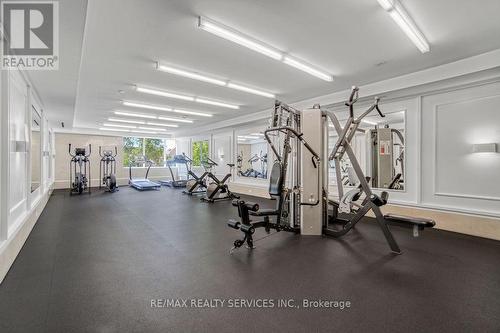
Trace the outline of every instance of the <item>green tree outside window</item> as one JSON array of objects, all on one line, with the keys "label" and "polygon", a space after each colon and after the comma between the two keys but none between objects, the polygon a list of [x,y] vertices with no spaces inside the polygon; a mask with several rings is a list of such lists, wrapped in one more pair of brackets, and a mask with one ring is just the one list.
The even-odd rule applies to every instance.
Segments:
[{"label": "green tree outside window", "polygon": [[209,144],[207,140],[203,140],[205,141],[197,141],[193,142],[192,147],[192,158],[193,162],[192,165],[195,166],[201,166],[203,161],[207,161],[209,154]]}]

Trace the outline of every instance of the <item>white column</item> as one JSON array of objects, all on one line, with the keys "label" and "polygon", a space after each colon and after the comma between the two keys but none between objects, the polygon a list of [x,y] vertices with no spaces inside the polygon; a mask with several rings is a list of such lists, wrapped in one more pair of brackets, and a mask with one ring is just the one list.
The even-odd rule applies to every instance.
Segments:
[{"label": "white column", "polygon": [[[300,210],[301,226],[301,234],[306,235],[322,235],[322,230],[323,216],[322,189],[323,177],[322,164],[326,162],[322,158],[320,164],[315,167],[312,161],[312,154],[304,147],[302,147],[302,153],[300,158],[301,168],[301,201],[304,203],[314,203],[319,200],[318,204],[314,206],[302,205]],[[316,153],[322,157],[324,149],[323,146],[323,120],[320,109],[307,109],[302,112],[301,122],[303,137]]]}]

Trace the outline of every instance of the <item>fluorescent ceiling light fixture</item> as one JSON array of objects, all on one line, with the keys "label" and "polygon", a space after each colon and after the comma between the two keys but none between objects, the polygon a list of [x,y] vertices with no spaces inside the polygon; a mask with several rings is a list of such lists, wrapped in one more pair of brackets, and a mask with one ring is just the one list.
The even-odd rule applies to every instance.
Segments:
[{"label": "fluorescent ceiling light fixture", "polygon": [[161,64],[158,61],[157,65],[157,69],[164,72],[189,78],[221,86],[225,86],[226,85],[226,81],[221,80],[213,78],[193,72],[181,69],[176,68],[169,66]]},{"label": "fluorescent ceiling light fixture", "polygon": [[225,39],[246,47],[260,53],[272,58],[276,60],[282,60],[282,52],[271,47],[251,37],[245,35],[233,29],[200,16],[198,22],[198,27],[206,31]]},{"label": "fluorescent ceiling light fixture", "polygon": [[106,128],[102,127],[104,128],[99,128],[99,130],[105,131],[109,131],[124,132],[129,132],[129,130],[125,129],[125,130],[114,128]]},{"label": "fluorescent ceiling light fixture", "polygon": [[157,69],[168,73],[185,77],[221,86],[224,86],[233,89],[253,94],[270,98],[275,98],[275,95],[271,93],[257,89],[251,88],[247,86],[229,82],[229,80],[223,80],[199,74],[195,72],[177,68],[157,62]]},{"label": "fluorescent ceiling light fixture", "polygon": [[231,104],[217,101],[209,100],[202,98],[191,96],[183,95],[175,93],[166,92],[162,90],[153,89],[136,86],[136,91],[161,96],[169,98],[178,99],[188,101],[217,106],[233,109],[239,109],[238,105]]},{"label": "fluorescent ceiling light fixture", "polygon": [[264,136],[264,134],[262,133],[252,133],[249,135],[256,136]]},{"label": "fluorescent ceiling light fixture", "polygon": [[115,111],[114,114],[118,115],[134,117],[144,118],[151,119],[155,119],[158,117],[151,115],[139,114],[135,113],[120,111]]},{"label": "fluorescent ceiling light fixture", "polygon": [[158,119],[161,120],[177,122],[188,123],[193,123],[193,121],[191,120],[175,118],[166,117],[158,116]]},{"label": "fluorescent ceiling light fixture", "polygon": [[274,94],[256,89],[248,87],[233,83],[229,82],[227,83],[227,87],[233,89],[258,95],[265,97],[272,98],[274,99],[276,97]]},{"label": "fluorescent ceiling light fixture", "polygon": [[148,104],[139,103],[127,101],[123,101],[122,104],[125,106],[136,107],[150,109],[154,110],[165,111],[169,112],[173,110],[172,108],[168,107],[154,105]]},{"label": "fluorescent ceiling light fixture", "polygon": [[115,124],[108,123],[104,123],[103,126],[107,127],[111,127],[128,128],[136,128],[136,126],[127,125]]},{"label": "fluorescent ceiling light fixture", "polygon": [[194,97],[173,93],[163,91],[154,89],[146,88],[138,86],[137,85],[136,90],[139,92],[155,95],[156,95],[169,98],[178,99],[188,101],[194,101]]},{"label": "fluorescent ceiling light fixture", "polygon": [[147,125],[159,126],[168,127],[172,127],[176,128],[179,126],[175,124],[158,123],[154,122],[147,122]]},{"label": "fluorescent ceiling light fixture", "polygon": [[328,82],[332,82],[333,80],[333,76],[332,76],[312,67],[312,66],[306,64],[298,60],[288,56],[285,56],[283,60],[284,63],[303,71],[312,75]]},{"label": "fluorescent ceiling light fixture", "polygon": [[138,124],[145,124],[145,122],[144,121],[134,120],[123,119],[115,118],[108,118],[108,121],[117,122],[125,123]]},{"label": "fluorescent ceiling light fixture", "polygon": [[228,40],[248,48],[289,65],[324,80],[329,82],[333,81],[333,76],[314,67],[287,55],[282,51],[255,39],[224,25],[200,16],[198,20],[198,27],[201,29]]},{"label": "fluorescent ceiling light fixture", "polygon": [[211,105],[218,106],[226,108],[235,109],[239,109],[239,106],[232,104],[225,103],[216,101],[210,100],[205,99],[196,97],[195,100],[195,102]]},{"label": "fluorescent ceiling light fixture", "polygon": [[158,128],[146,127],[140,126],[137,128],[145,130],[160,131],[166,131],[166,129]]},{"label": "fluorescent ceiling light fixture", "polygon": [[131,130],[130,132],[136,133],[151,134],[158,134],[158,133],[153,131],[137,130]]},{"label": "fluorescent ceiling light fixture", "polygon": [[185,110],[178,109],[174,109],[173,112],[183,114],[198,116],[207,117],[212,117],[213,115],[211,114],[198,112]]},{"label": "fluorescent ceiling light fixture", "polygon": [[[179,109],[175,109],[168,107],[166,107],[155,105],[140,103],[127,101],[123,101],[122,104],[126,106],[127,106],[150,109],[155,110],[165,111],[191,115],[198,116],[207,117],[211,117],[214,115],[207,113],[199,112],[183,110]],[[158,118],[155,116],[149,116],[148,118],[154,119]]]},{"label": "fluorescent ceiling light fixture", "polygon": [[404,8],[399,2],[398,0],[378,0],[381,7],[388,12],[391,17],[399,26],[408,37],[416,46],[422,53],[430,52],[430,47],[425,37],[415,24]]}]

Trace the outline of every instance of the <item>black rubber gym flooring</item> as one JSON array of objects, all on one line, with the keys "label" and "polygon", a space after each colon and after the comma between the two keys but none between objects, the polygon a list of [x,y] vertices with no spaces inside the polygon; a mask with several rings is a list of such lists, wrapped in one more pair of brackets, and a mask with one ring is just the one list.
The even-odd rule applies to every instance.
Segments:
[{"label": "black rubber gym flooring", "polygon": [[[164,188],[160,191],[142,192],[122,187],[118,193],[97,193],[71,197],[65,192],[55,192],[0,288],[0,332],[335,332],[500,332],[500,242],[435,230],[428,231],[415,240],[407,229],[391,228],[404,252],[401,256],[390,254],[381,232],[374,223],[364,223],[341,241],[327,238],[298,236],[283,231],[256,242],[257,249],[251,252],[244,248],[229,256],[228,251],[239,232],[226,227],[226,219],[237,216],[236,209],[227,202],[208,204],[184,195],[178,190]],[[188,307],[192,299],[225,299],[223,308],[151,308],[151,299],[188,299]],[[342,300],[350,302],[350,308],[278,308],[278,299],[294,300],[294,305],[303,305],[303,300]],[[274,302],[273,308],[234,308],[237,299]],[[261,229],[255,238],[265,236]]]}]

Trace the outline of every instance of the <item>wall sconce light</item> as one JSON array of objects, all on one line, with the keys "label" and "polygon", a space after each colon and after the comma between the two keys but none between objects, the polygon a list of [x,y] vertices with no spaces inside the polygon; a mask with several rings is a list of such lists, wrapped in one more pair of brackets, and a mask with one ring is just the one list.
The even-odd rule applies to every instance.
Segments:
[{"label": "wall sconce light", "polygon": [[498,152],[497,145],[496,143],[485,143],[483,144],[473,144],[472,147],[472,152],[475,153],[496,153]]}]

